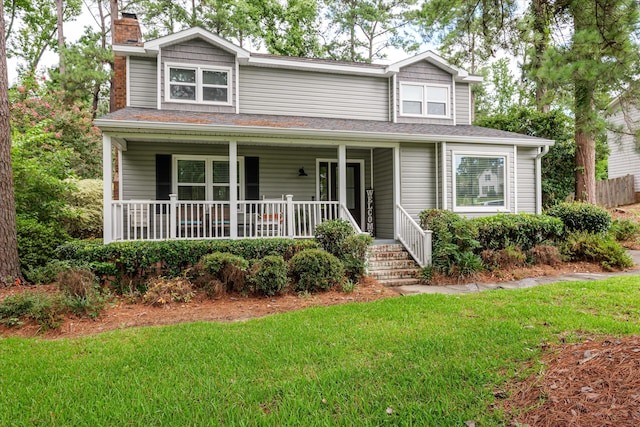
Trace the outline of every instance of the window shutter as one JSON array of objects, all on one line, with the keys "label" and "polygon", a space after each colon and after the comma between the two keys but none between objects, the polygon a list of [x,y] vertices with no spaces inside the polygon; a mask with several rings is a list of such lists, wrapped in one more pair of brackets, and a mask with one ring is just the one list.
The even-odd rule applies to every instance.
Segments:
[{"label": "window shutter", "polygon": [[246,200],[259,200],[259,157],[245,157],[244,161],[245,163],[245,196]]},{"label": "window shutter", "polygon": [[169,200],[169,194],[171,193],[172,181],[171,173],[172,165],[172,156],[164,154],[156,154],[156,200]]}]

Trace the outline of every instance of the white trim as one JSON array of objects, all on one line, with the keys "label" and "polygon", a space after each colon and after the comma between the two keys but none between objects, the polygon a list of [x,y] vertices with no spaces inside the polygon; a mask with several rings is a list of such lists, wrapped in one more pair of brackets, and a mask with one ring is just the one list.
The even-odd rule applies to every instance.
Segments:
[{"label": "white trim", "polygon": [[338,159],[338,201],[346,207],[347,196],[346,191],[346,144],[340,144],[337,151]]},{"label": "white trim", "polygon": [[468,82],[482,82],[484,77],[476,75],[471,75],[466,71],[458,67],[451,64],[441,57],[432,51],[428,50],[406,59],[397,62],[388,66],[387,71],[398,73],[400,69],[418,62],[425,60],[441,69],[442,69],[453,75],[456,80]]},{"label": "white trim", "polygon": [[[364,224],[365,216],[365,196],[366,188],[365,177],[366,159],[356,159],[346,158],[346,164],[353,163],[358,163],[360,166],[360,183],[361,181],[360,190],[361,219],[361,224]],[[329,172],[331,168],[331,164],[338,164],[338,158],[316,158],[315,189],[315,199],[320,202],[320,163],[328,163]],[[327,179],[328,179],[329,190],[331,186],[330,174]],[[340,181],[338,177],[338,184]],[[373,174],[371,178],[373,180]]]},{"label": "white trim", "polygon": [[229,151],[228,161],[229,167],[229,189],[230,217],[230,238],[233,239],[237,238],[238,226],[237,216],[238,206],[238,192],[234,190],[240,186],[240,194],[244,194],[244,173],[241,174],[240,180],[243,184],[238,183],[238,166],[237,145],[236,141],[230,140],[228,145]]},{"label": "white trim", "polygon": [[392,106],[393,110],[393,123],[397,123],[398,102],[397,101],[398,97],[397,90],[398,92],[397,83],[397,76],[395,73],[392,78],[393,82]]},{"label": "white trim", "polygon": [[[232,81],[233,75],[231,67],[217,66],[212,66],[203,64],[191,63],[182,63],[168,62],[164,64],[165,77],[165,85],[164,102],[169,103],[196,104],[211,105],[228,106],[232,106]],[[204,71],[221,72],[227,73],[227,83],[226,87],[227,93],[227,102],[213,101],[208,101],[203,99],[203,88],[212,86],[217,87],[224,87],[221,85],[204,85],[202,76]],[[174,99],[170,98],[170,85],[195,86],[196,100],[188,100]],[[177,82],[170,82],[170,68],[191,70],[195,70],[195,83],[191,84],[184,84]]]},{"label": "white trim", "polygon": [[468,96],[469,112],[468,117],[469,115],[469,120],[468,124],[471,125],[472,125],[474,113],[472,103],[472,93],[471,86],[469,83],[468,88]]},{"label": "white trim", "polygon": [[291,69],[307,71],[313,71],[339,74],[360,75],[367,76],[388,77],[394,74],[383,67],[377,68],[365,66],[311,62],[301,60],[276,58],[272,57],[256,57],[252,56],[248,58],[239,57],[241,65],[248,65],[262,67],[267,67],[283,69]]},{"label": "white trim", "polygon": [[[355,141],[352,145],[362,142],[361,146],[369,146],[373,141],[388,142],[449,142],[472,143],[489,143],[497,145],[512,145],[517,144],[521,146],[539,147],[545,145],[553,145],[556,141],[539,138],[506,138],[448,135],[434,135],[363,131],[333,130],[252,126],[182,123],[173,123],[130,120],[114,120],[96,119],[93,123],[104,132],[112,132],[113,134],[130,136],[137,133],[130,130],[146,130],[184,132],[181,136],[175,139],[183,139],[192,137],[183,134],[189,132],[199,132],[203,134],[213,132],[225,134],[261,137],[304,138],[317,138],[330,145],[336,145],[336,140]],[[147,132],[138,132],[143,135],[147,135]],[[155,133],[160,137],[166,137]],[[172,139],[167,134],[167,138]],[[368,141],[360,141],[364,139]]]},{"label": "white trim", "polygon": [[123,200],[123,173],[122,154],[123,150],[119,150],[117,151],[118,159],[118,172],[119,182],[118,180],[119,186],[119,191],[118,198],[119,200]]},{"label": "white trim", "polygon": [[130,106],[131,105],[130,100],[130,69],[131,71],[130,64],[130,57],[126,55],[125,60],[125,82],[126,102],[126,106]]},{"label": "white trim", "polygon": [[[511,196],[510,191],[511,159],[512,153],[508,152],[494,152],[490,153],[477,151],[459,151],[451,150],[452,169],[451,173],[452,179],[452,211],[466,213],[491,213],[510,212],[510,202]],[[456,156],[478,157],[485,158],[504,158],[503,182],[504,182],[503,194],[504,198],[504,206],[457,206],[456,199]]]},{"label": "white trim", "polygon": [[240,110],[239,81],[239,63],[237,58],[236,57],[235,64],[235,74],[234,78],[235,88],[235,110],[236,114],[240,114]]},{"label": "white trim", "polygon": [[514,182],[514,213],[517,214],[518,212],[518,169],[517,167],[518,163],[518,159],[517,146],[515,145],[513,146],[514,160],[513,166]]},{"label": "white trim", "polygon": [[[189,154],[172,154],[172,179],[171,186],[173,194],[178,194],[177,169],[178,160],[196,160],[205,162],[205,183],[181,183],[187,185],[196,185],[205,187],[205,201],[213,201],[213,188],[212,175],[213,177],[212,164],[213,161],[229,161],[229,156],[213,156]],[[244,199],[245,184],[244,179],[244,156],[237,156],[237,161],[240,165],[239,171],[240,175],[239,188],[239,199]],[[231,198],[231,166],[230,169],[229,186],[230,200]],[[229,144],[234,143],[236,141],[229,141]]]},{"label": "white trim", "polygon": [[400,159],[400,147],[399,145],[393,148],[393,183],[394,193],[393,197],[394,201],[393,215],[394,233],[394,239],[398,240],[399,222],[400,219],[397,213],[397,209],[395,207],[401,205],[401,182]]},{"label": "white trim", "polygon": [[210,32],[198,27],[194,27],[144,43],[144,49],[150,51],[156,50],[162,47],[186,41],[197,38],[202,38],[209,42],[222,48],[222,49],[235,54],[239,58],[248,58],[251,54],[244,49]]},{"label": "white trim", "polygon": [[[439,119],[451,119],[451,86],[443,84],[427,83],[421,82],[403,81],[399,84],[400,88],[399,103],[400,115],[404,117],[436,118]],[[421,86],[423,91],[422,96],[422,114],[417,114],[405,113],[403,109],[403,100],[402,90],[404,86]],[[429,96],[428,98],[429,88],[444,88],[447,92],[446,94],[445,115],[438,115],[428,114],[428,110]]]},{"label": "white trim", "polygon": [[455,125],[457,124],[456,99],[456,82],[454,77],[452,75],[452,98],[451,96],[452,104],[452,114],[453,124]]},{"label": "white trim", "polygon": [[111,136],[103,134],[103,241],[105,244],[110,243],[113,239],[113,235],[112,206],[112,182],[113,178],[112,173],[112,151]]},{"label": "white trim", "polygon": [[157,63],[157,109],[160,110],[162,109],[162,97],[163,99],[162,92],[162,56],[161,51],[158,52]]},{"label": "white trim", "polygon": [[447,183],[446,170],[446,142],[442,140],[441,145],[442,171],[442,175],[441,180],[442,178],[442,209],[447,211],[447,204],[448,206],[447,199],[448,198],[447,191],[447,186],[446,181]]},{"label": "white trim", "polygon": [[374,148],[370,148],[370,184],[369,188],[374,189],[374,166],[373,168],[374,160]]},{"label": "white trim", "polygon": [[120,45],[114,44],[112,46],[112,50],[115,56],[127,56],[131,55],[142,56],[155,56],[157,52],[153,52],[147,51],[144,47],[129,45]]},{"label": "white trim", "polygon": [[542,168],[541,161],[542,157],[549,152],[549,146],[543,146],[538,148],[539,152],[535,159],[535,164],[536,186],[536,214],[542,214],[542,202],[541,169]]},{"label": "white trim", "polygon": [[438,144],[434,144],[435,169],[435,178],[436,182],[435,189],[435,201],[436,209],[439,209],[439,187],[438,182],[439,174],[439,170],[438,164],[439,166],[438,151]]}]

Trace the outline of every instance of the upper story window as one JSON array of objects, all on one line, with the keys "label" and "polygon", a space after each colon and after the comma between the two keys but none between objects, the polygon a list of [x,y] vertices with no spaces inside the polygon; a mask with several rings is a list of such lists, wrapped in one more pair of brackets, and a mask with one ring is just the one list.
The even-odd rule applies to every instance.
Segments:
[{"label": "upper story window", "polygon": [[166,77],[166,90],[165,101],[174,102],[182,102],[230,105],[230,90],[231,70],[228,68],[224,68],[171,64],[167,64],[165,73]]},{"label": "upper story window", "polygon": [[414,83],[401,83],[400,86],[400,114],[405,116],[428,117],[447,118],[450,116],[449,97],[449,87],[445,85],[438,85]]}]

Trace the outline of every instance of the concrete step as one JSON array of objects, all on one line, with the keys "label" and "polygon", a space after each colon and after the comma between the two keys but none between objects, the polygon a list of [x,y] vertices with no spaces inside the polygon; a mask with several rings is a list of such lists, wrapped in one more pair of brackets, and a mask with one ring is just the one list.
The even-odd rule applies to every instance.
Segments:
[{"label": "concrete step", "polygon": [[408,252],[402,251],[396,251],[392,252],[381,252],[371,253],[367,256],[369,261],[375,261],[398,260],[412,260]]},{"label": "concrete step", "polygon": [[419,279],[411,278],[405,278],[403,279],[390,279],[378,280],[378,282],[385,286],[393,287],[398,286],[403,286],[420,285],[422,284],[420,280]]},{"label": "concrete step", "polygon": [[392,279],[401,279],[416,278],[418,274],[418,270],[414,268],[410,269],[403,269],[385,270],[369,272],[369,275],[379,281],[383,280]]},{"label": "concrete step", "polygon": [[368,265],[368,272],[378,271],[400,269],[409,269],[417,267],[415,263],[412,259],[381,259],[371,260],[370,258]]},{"label": "concrete step", "polygon": [[389,252],[404,251],[404,248],[402,244],[385,244],[381,245],[373,245],[369,246],[369,250],[371,253],[382,252]]}]

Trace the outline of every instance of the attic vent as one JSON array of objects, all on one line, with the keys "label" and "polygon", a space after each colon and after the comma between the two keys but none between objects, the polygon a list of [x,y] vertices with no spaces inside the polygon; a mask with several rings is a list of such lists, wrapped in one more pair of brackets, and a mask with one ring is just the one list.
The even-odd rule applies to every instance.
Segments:
[{"label": "attic vent", "polygon": [[134,13],[128,13],[124,12],[120,15],[122,15],[122,18],[128,18],[137,20],[137,15]]}]

